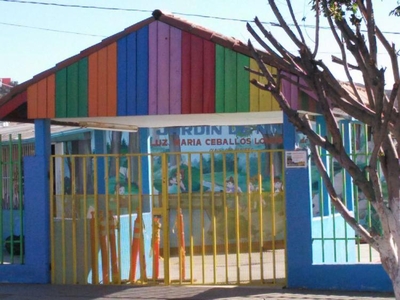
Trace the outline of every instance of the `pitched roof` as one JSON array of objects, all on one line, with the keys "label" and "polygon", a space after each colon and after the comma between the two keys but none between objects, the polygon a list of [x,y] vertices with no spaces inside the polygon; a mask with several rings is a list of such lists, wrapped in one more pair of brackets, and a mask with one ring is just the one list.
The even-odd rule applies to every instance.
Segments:
[{"label": "pitched roof", "polygon": [[99,43],[88,48],[82,51],[76,55],[58,63],[54,67],[44,71],[36,75],[31,79],[16,86],[6,95],[0,99],[0,119],[4,120],[24,122],[29,122],[27,115],[27,91],[28,87],[55,73],[60,70],[77,62],[83,58],[97,51],[110,45],[123,37],[144,27],[157,20],[183,31],[237,52],[247,56],[251,56],[250,52],[245,44],[234,38],[225,36],[213,31],[175,16],[171,14],[163,12],[159,10],[155,10],[151,17],[133,25],[116,34],[106,38]]}]

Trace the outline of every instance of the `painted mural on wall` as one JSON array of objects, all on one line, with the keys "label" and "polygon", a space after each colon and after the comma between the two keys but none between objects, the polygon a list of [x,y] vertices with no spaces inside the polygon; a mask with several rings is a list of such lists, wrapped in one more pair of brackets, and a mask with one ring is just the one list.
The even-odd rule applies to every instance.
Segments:
[{"label": "painted mural on wall", "polygon": [[[156,206],[160,206],[163,189],[162,177],[163,173],[162,156],[167,157],[166,176],[168,181],[165,186],[172,209],[170,224],[174,223],[178,200],[183,211],[186,224],[189,222],[188,217],[189,201],[193,209],[193,220],[198,222],[202,220],[209,236],[222,225],[227,217],[227,223],[234,224],[235,210],[239,210],[240,229],[244,235],[250,225],[255,234],[260,229],[259,210],[263,210],[264,234],[283,237],[284,220],[283,195],[283,151],[274,151],[282,148],[282,125],[270,125],[238,126],[214,126],[182,127],[149,129],[148,143],[151,154],[140,153],[138,133],[114,132],[105,132],[105,151],[108,155],[104,162],[104,175],[98,175],[96,188],[94,175],[95,165],[100,166],[101,158],[94,158],[95,150],[94,143],[92,138],[66,143],[64,149],[67,154],[89,154],[90,160],[79,156],[67,156],[64,160],[62,189],[58,190],[56,195],[82,195],[86,192],[86,206],[94,208],[94,195],[97,188],[98,209],[104,210],[106,206],[116,214],[136,213],[140,198],[145,211],[150,211],[150,200]],[[271,232],[273,218],[276,222],[276,232]],[[228,229],[228,236],[232,238],[236,231]],[[68,217],[73,215],[65,210],[72,205],[66,205],[64,214]],[[62,207],[58,205],[57,215],[61,214]],[[203,205],[204,217],[200,212],[200,205]],[[81,218],[85,215],[80,208]],[[215,216],[216,224],[211,223]],[[224,214],[225,207],[229,212]],[[90,210],[85,214],[89,217]],[[221,238],[225,235],[217,234]]]},{"label": "painted mural on wall", "polygon": [[[282,149],[282,130],[281,125],[255,125],[253,126],[214,126],[180,127],[156,129],[152,129],[150,135],[150,147],[152,153],[169,153],[168,158],[169,178],[171,190],[174,190],[175,177],[180,177],[181,182],[179,183],[181,192],[188,191],[188,172],[191,176],[191,192],[212,190],[216,192],[225,190],[229,192],[234,190],[234,186],[243,193],[249,190],[248,179],[261,174],[264,181],[269,182],[271,174],[271,165],[279,165],[273,171],[274,176],[280,180],[282,175],[282,156],[279,152],[271,155],[263,154],[260,163],[262,167],[258,166],[257,158],[254,152],[258,150],[269,150]],[[161,189],[160,174],[156,173],[161,170],[161,162],[156,160],[153,163],[153,170],[157,175],[154,179],[154,187],[159,193]],[[252,150],[247,161],[251,162],[246,170],[246,153],[234,153],[234,151]],[[269,189],[269,184],[265,184],[265,188]],[[203,180],[199,182],[201,173]],[[227,155],[222,155],[223,150]],[[212,174],[214,180],[210,179]],[[188,169],[190,164],[190,173]]]},{"label": "painted mural on wall", "polygon": [[[208,236],[212,236],[214,230],[218,230],[217,238],[223,240],[226,233],[229,239],[234,238],[236,233],[234,226],[235,222],[235,210],[239,211],[240,236],[247,236],[250,217],[252,224],[251,229],[255,234],[259,232],[259,210],[263,209],[264,213],[264,235],[270,239],[272,234],[270,221],[273,213],[277,224],[274,237],[283,237],[284,226],[283,207],[282,152],[266,151],[271,150],[282,149],[282,126],[273,125],[235,126],[214,126],[182,127],[151,129],[149,141],[153,155],[152,170],[153,194],[163,194],[162,175],[162,164],[161,157],[156,153],[166,153],[168,157],[168,185],[167,190],[170,208],[175,209],[179,205],[183,210],[189,223],[188,210],[190,206],[194,211],[194,223],[202,218],[206,228]],[[200,204],[206,212],[205,216],[200,215]],[[223,230],[225,222],[229,224],[227,231]],[[271,197],[275,206],[271,207]],[[215,225],[212,221],[215,216]]]}]

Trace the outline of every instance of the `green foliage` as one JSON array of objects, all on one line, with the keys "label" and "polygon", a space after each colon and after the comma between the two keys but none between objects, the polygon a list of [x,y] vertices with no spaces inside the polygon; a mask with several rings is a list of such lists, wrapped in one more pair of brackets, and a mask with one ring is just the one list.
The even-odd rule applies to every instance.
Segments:
[{"label": "green foliage", "polygon": [[350,22],[354,25],[359,25],[361,21],[361,17],[357,17],[358,7],[356,0],[344,0],[340,1],[330,0],[326,1],[326,7],[323,3],[323,1],[312,0],[312,4],[313,10],[317,10],[315,5],[319,4],[322,11],[325,17],[331,17],[339,21],[342,21],[346,15],[346,14],[350,13],[349,18]]},{"label": "green foliage", "polygon": [[217,172],[222,172],[224,169],[224,156],[225,158],[225,170],[228,172],[233,172],[235,167],[235,158],[233,153],[225,153],[223,154],[216,154],[214,160],[214,171]]},{"label": "green foliage", "polygon": [[[200,190],[200,172],[199,168],[192,166],[191,169],[191,178],[192,182],[191,191],[196,192]],[[154,177],[153,184],[154,188],[162,194],[162,172],[161,168],[156,168],[158,169],[153,169],[153,179]],[[189,191],[189,170],[187,164],[181,164],[179,169],[182,175],[182,180],[187,192]],[[168,169],[168,178],[176,177],[177,171],[177,167],[175,166]]]},{"label": "green foliage", "polygon": [[129,153],[129,150],[128,145],[125,139],[122,139],[121,144],[121,153],[124,154]]},{"label": "green foliage", "polygon": [[[389,15],[392,16],[392,15],[394,16],[398,16],[396,17],[400,16],[400,6],[398,6],[395,8],[391,11],[390,11]],[[399,4],[399,0],[397,3]]]},{"label": "green foliage", "polygon": [[202,171],[205,175],[206,174],[211,172],[211,162],[210,164],[211,157],[209,156],[207,157],[203,155],[201,156],[202,162]]}]

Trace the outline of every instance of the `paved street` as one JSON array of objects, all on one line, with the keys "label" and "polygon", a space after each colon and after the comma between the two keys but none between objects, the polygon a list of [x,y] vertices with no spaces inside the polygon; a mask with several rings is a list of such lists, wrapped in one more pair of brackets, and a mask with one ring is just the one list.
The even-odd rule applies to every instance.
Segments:
[{"label": "paved street", "polygon": [[136,299],[140,300],[144,299],[149,300],[170,299],[205,300],[216,299],[275,299],[284,300],[303,299],[358,299],[369,300],[394,299],[393,295],[376,293],[332,292],[295,290],[281,289],[265,287],[209,286],[148,286],[100,285],[96,286],[90,285],[67,285],[11,284],[0,284],[0,299],[13,300],[65,300],[69,299],[76,300],[85,300]]}]

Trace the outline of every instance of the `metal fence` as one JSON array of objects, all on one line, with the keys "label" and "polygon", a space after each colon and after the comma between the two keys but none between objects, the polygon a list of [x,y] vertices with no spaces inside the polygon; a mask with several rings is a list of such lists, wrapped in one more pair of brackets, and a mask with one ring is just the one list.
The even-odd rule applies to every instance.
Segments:
[{"label": "metal fence", "polygon": [[22,264],[24,261],[24,226],[23,221],[24,209],[23,176],[23,156],[34,154],[34,144],[22,144],[21,135],[15,136],[9,135],[9,139],[2,141],[0,136],[0,193],[1,197],[0,216],[0,239],[1,243],[0,254],[0,264]]},{"label": "metal fence", "polygon": [[[331,206],[329,197],[324,187],[320,177],[314,166],[311,166],[312,175],[313,197],[312,202],[313,210],[312,231],[313,243],[313,255],[314,263],[380,263],[379,253],[363,241],[335,210],[334,206]],[[380,222],[373,208],[363,194],[356,186],[352,184],[352,180],[345,170],[327,153],[321,152],[322,157],[338,195],[346,206],[353,214],[356,220],[370,232],[381,233]],[[353,123],[348,126],[348,145],[346,146],[351,157],[361,169],[365,168],[368,164],[370,152],[370,133],[368,127],[361,124]],[[385,189],[385,183],[383,180],[382,185],[384,191]],[[341,131],[344,132],[343,126]]]},{"label": "metal fence", "polygon": [[53,155],[51,162],[51,202],[52,220],[51,225],[52,283],[91,284],[125,283],[204,284],[285,284],[286,277],[284,183],[284,175],[282,163],[282,151],[245,150],[241,151],[192,152],[113,155]]}]

